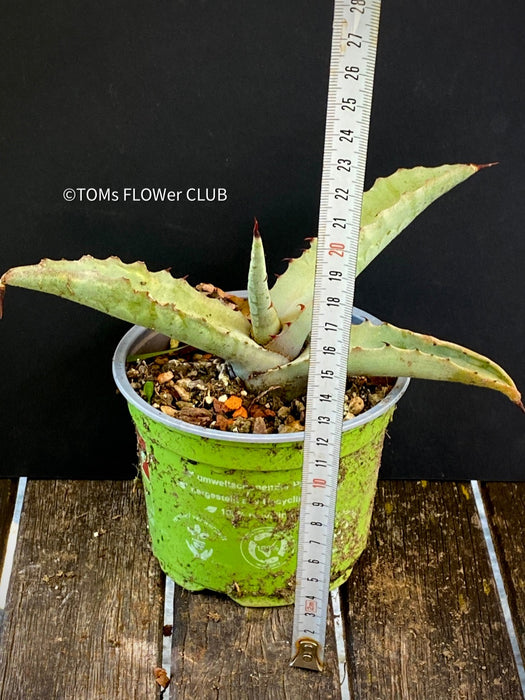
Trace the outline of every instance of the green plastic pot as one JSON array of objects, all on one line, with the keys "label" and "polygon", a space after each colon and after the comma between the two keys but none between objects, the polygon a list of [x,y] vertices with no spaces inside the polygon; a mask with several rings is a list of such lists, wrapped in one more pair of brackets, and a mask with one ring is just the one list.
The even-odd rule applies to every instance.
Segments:
[{"label": "green plastic pot", "polygon": [[[201,428],[170,417],[153,408],[133,390],[124,371],[127,356],[167,348],[167,338],[136,325],[122,339],[113,357],[113,374],[119,389],[126,399],[137,433],[139,460],[145,492],[149,527],[153,551],[165,573],[185,589],[194,591],[208,589],[224,593],[242,605],[259,607],[292,604],[294,599],[299,510],[301,485],[303,432],[274,435],[236,434]],[[408,378],[400,378],[386,398],[372,409],[345,423],[343,427],[330,586],[337,587],[346,580],[366,544],[375,494],[384,436],[397,402],[408,386]],[[378,320],[354,308],[356,318]]]}]

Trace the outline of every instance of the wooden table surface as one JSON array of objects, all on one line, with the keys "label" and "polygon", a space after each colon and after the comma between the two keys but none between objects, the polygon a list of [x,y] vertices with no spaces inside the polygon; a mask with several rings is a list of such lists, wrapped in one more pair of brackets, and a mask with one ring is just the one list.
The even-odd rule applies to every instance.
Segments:
[{"label": "wooden table surface", "polygon": [[[522,687],[471,484],[457,483],[385,481],[379,484],[369,544],[349,580],[339,591],[340,616],[330,618],[326,669],[322,674],[288,667],[293,608],[246,609],[215,593],[189,593],[175,586],[172,621],[165,620],[165,579],[150,551],[142,490],[132,481],[28,481],[0,643],[0,699],[49,700],[156,699],[162,695],[153,670],[162,665],[163,633],[167,622],[172,622],[169,698],[229,700],[298,700],[351,698],[355,700],[524,700]],[[515,647],[525,654],[525,483],[479,484],[487,514],[515,631]],[[2,556],[14,504],[16,481],[4,480],[0,482],[0,552]],[[344,631],[344,642],[336,648],[334,622]]]}]

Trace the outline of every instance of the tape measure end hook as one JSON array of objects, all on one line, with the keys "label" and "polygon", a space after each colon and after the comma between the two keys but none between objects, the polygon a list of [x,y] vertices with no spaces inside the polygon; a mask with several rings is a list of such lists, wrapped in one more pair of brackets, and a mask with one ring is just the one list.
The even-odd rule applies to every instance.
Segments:
[{"label": "tape measure end hook", "polygon": [[319,653],[321,650],[321,645],[315,640],[308,638],[302,638],[297,641],[296,646],[297,651],[294,657],[290,663],[290,667],[302,668],[310,670],[319,671],[323,671],[323,664],[319,657]]}]

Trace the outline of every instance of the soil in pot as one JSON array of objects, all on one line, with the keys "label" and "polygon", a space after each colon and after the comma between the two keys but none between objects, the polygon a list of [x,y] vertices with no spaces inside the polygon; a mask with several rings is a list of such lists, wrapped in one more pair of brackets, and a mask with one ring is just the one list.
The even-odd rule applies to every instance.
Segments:
[{"label": "soil in pot", "polygon": [[[222,359],[199,351],[187,345],[172,350],[134,359],[127,364],[127,375],[131,385],[138,395],[164,414],[195,425],[227,432],[264,434],[300,432],[304,430],[306,395],[287,401],[279,394],[279,387],[274,387],[257,394],[250,392]],[[343,420],[348,420],[371,408],[381,401],[393,387],[395,379],[380,377],[355,377],[348,380],[345,397]]]}]

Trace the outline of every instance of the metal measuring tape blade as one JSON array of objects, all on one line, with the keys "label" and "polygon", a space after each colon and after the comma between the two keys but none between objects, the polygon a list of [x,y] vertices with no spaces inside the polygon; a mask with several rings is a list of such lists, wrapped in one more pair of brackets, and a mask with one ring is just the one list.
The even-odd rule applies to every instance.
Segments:
[{"label": "metal measuring tape blade", "polygon": [[322,179],[307,399],[294,620],[291,666],[321,671],[323,667],[338,473],[346,376],[350,337],[365,168],[381,0],[335,0]]}]

